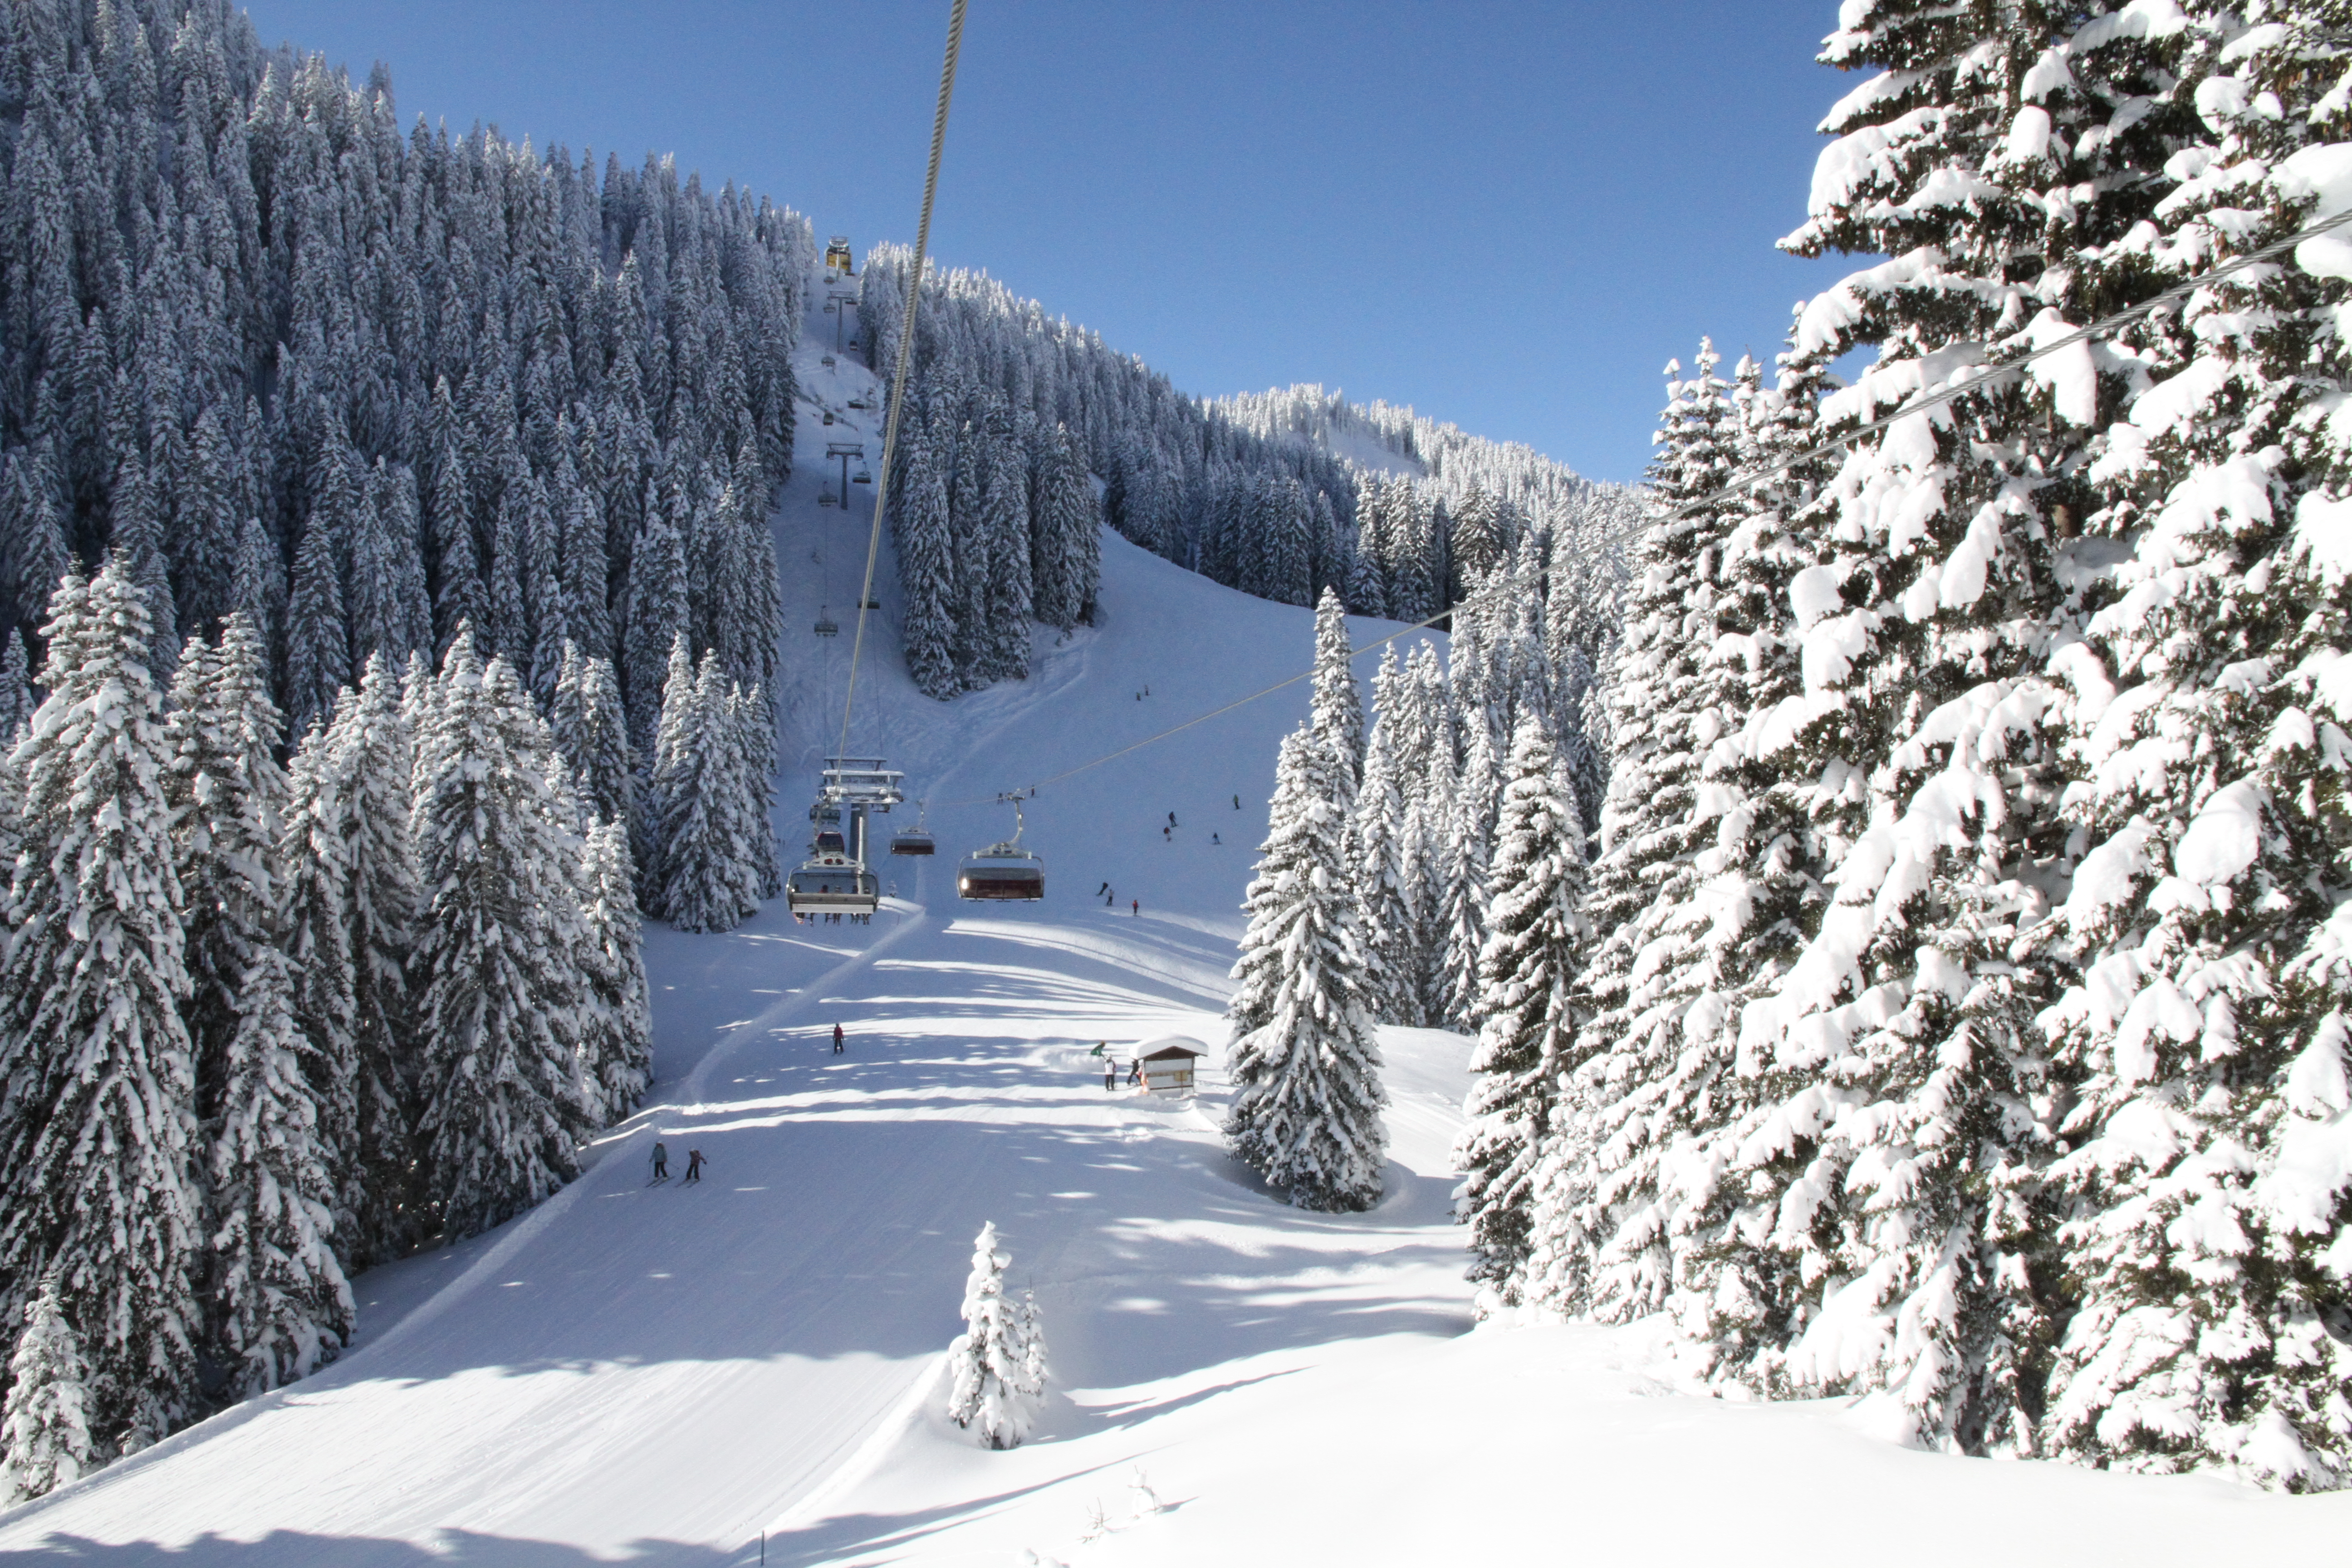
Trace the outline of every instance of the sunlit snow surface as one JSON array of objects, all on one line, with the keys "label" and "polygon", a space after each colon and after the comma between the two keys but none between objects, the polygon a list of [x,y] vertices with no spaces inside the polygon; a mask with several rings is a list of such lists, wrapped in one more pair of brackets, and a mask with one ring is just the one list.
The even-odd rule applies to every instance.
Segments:
[{"label": "sunlit snow surface", "polygon": [[[754,1563],[1285,1563],[1983,1562],[1990,1530],[2003,1562],[2221,1563],[2337,1548],[2352,1518],[2345,1500],[2274,1500],[2214,1481],[2142,1479],[1911,1453],[1873,1436],[1867,1409],[1724,1404],[1687,1393],[1647,1331],[1471,1325],[1447,1161],[1468,1045],[1436,1032],[1384,1030],[1393,1108],[1389,1198],[1367,1215],[1303,1215],[1267,1197],[1218,1147],[1225,981],[1278,737],[1305,712],[1305,685],[1044,789],[1028,809],[1028,842],[1046,857],[1049,898],[1034,909],[955,903],[953,856],[1011,832],[995,793],[1041,780],[1297,670],[1312,650],[1308,613],[1242,598],[1107,538],[1103,624],[1061,645],[1041,633],[1034,679],[940,706],[913,694],[898,662],[887,540],[851,750],[886,752],[929,804],[939,858],[885,862],[898,897],[871,927],[795,927],[779,906],[725,937],[647,932],[660,1059],[656,1105],[603,1141],[577,1184],[500,1232],[362,1277],[360,1346],[325,1373],[215,1419],[0,1523],[0,1561],[290,1564]],[[816,755],[836,742],[866,519],[815,506],[826,439],[880,440],[845,405],[871,378],[802,353],[807,404],[778,530],[788,598],[784,842],[798,846]],[[940,1419],[935,1379],[978,1227],[992,1219],[1044,1310],[1055,1387],[1030,1447],[990,1454]],[[1106,1093],[1091,1048],[1177,1033],[1213,1046],[1198,1109]],[[701,1186],[646,1185],[654,1138],[710,1157]],[[825,605],[844,635],[813,637]]]}]

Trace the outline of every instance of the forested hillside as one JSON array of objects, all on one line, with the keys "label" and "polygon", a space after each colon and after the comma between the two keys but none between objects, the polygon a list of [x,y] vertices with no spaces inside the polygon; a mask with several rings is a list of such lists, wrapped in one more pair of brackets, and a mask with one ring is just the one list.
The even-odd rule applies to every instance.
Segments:
[{"label": "forested hillside", "polygon": [[11,5],[0,76],[9,163],[0,298],[8,340],[0,392],[7,621],[33,629],[65,564],[120,548],[154,595],[157,668],[167,674],[181,637],[239,608],[267,635],[280,694],[298,734],[377,650],[398,667],[414,648],[436,654],[467,620],[544,701],[552,695],[565,640],[615,665],[639,747],[649,747],[670,646],[682,631],[748,686],[772,679],[772,563],[763,500],[792,462],[790,349],[813,250],[806,220],[730,189],[713,194],[655,159],[635,170],[473,132],[398,126],[389,81],[355,86],[319,59],[263,50],[243,16],[219,5]]},{"label": "forested hillside", "polygon": [[303,1374],[337,1353],[352,1319],[346,1275],[430,1239],[491,1226],[571,1179],[580,1142],[637,1103],[649,1073],[638,899],[692,925],[733,924],[775,890],[769,826],[778,589],[768,498],[792,464],[792,347],[814,251],[803,218],[649,160],[642,169],[397,122],[388,80],[356,86],[316,58],[262,48],[245,17],[214,3],[10,5],[0,31],[0,638],[9,886],[0,1108],[0,1320],[37,1324],[12,1364],[6,1410],[11,1488],[35,1493],[226,1401]]},{"label": "forested hillside", "polygon": [[[1570,573],[1593,655],[1605,646],[1635,513],[1625,489],[1592,484],[1527,449],[1491,443],[1382,408],[1364,416],[1316,392],[1205,402],[1174,391],[1166,377],[979,271],[930,271],[919,314],[914,358],[918,409],[902,431],[895,524],[903,579],[910,584],[908,643],[921,653],[924,689],[943,697],[1013,668],[1001,628],[1015,625],[1021,605],[1055,625],[1084,617],[1090,571],[1082,530],[1066,548],[1055,525],[1034,523],[1026,552],[1008,531],[1020,505],[995,501],[1017,467],[1032,489],[1070,454],[1102,480],[1104,518],[1126,538],[1217,581],[1284,604],[1313,605],[1328,586],[1356,613],[1417,621],[1444,612],[1532,535],[1546,570],[1556,557]],[[858,306],[869,363],[886,374],[895,364],[912,253],[883,245],[867,256]],[[1421,473],[1381,473],[1325,437],[1333,420],[1371,422],[1380,449],[1408,454]],[[940,540],[1001,539],[986,551],[945,552]]]}]

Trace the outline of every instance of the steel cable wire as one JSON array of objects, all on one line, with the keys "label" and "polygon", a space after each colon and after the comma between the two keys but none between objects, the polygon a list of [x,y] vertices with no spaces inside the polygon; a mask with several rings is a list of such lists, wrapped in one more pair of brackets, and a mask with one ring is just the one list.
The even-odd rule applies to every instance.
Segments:
[{"label": "steel cable wire", "polygon": [[845,694],[840,744],[835,755],[846,756],[856,679],[868,612],[897,439],[902,417],[928,252],[928,241],[968,0],[953,0],[934,121],[911,276],[908,284],[879,469],[876,476],[874,511]]}]

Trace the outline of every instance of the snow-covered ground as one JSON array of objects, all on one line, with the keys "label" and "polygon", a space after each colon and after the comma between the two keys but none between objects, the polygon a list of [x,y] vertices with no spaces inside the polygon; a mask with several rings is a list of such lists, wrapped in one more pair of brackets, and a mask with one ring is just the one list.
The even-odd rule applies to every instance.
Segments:
[{"label": "snow-covered ground", "polygon": [[[1106,538],[1102,624],[1061,643],[1041,634],[1034,679],[942,707],[914,695],[898,661],[887,541],[850,749],[887,753],[928,806],[940,857],[887,863],[898,897],[871,927],[795,927],[780,905],[725,937],[648,931],[660,1064],[656,1104],[601,1142],[578,1184],[500,1232],[364,1276],[359,1346],[325,1373],[219,1417],[0,1521],[0,1561],[331,1564],[879,1563],[1253,1563],[1982,1562],[1991,1520],[2004,1562],[2227,1563],[2342,1550],[2352,1499],[2274,1499],[2213,1480],[2133,1479],[1907,1452],[1873,1436],[1866,1408],[1728,1404],[1691,1394],[1644,1331],[1471,1325],[1445,1157],[1464,1086],[1466,1041],[1436,1032],[1385,1030],[1393,1139],[1389,1198],[1366,1215],[1305,1215],[1273,1201],[1220,1152],[1222,1004],[1278,737],[1306,710],[1305,685],[1069,778],[1065,771],[1306,667],[1311,616],[1240,596]],[[835,742],[868,515],[815,506],[826,439],[880,440],[849,400],[873,385],[846,355],[828,372],[813,322],[796,475],[778,517],[789,601],[785,842],[797,847],[816,756]],[[1032,1445],[992,1454],[940,1419],[938,1379],[976,1230],[990,1219],[1044,1309],[1055,1387]],[[1047,858],[1049,897],[1034,908],[961,906],[951,897],[953,854],[1011,831],[996,793],[1039,782],[1027,839]],[[1175,1032],[1214,1048],[1197,1108],[1106,1092],[1090,1049]],[[654,1138],[711,1157],[702,1185],[646,1184]],[[810,630],[828,605],[842,636]]]}]

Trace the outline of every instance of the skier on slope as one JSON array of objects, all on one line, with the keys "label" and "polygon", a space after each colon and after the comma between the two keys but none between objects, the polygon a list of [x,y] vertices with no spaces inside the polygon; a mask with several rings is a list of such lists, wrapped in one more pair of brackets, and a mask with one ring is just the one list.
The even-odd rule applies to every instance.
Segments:
[{"label": "skier on slope", "polygon": [[1131,900],[1131,914],[1139,917],[1139,900]]},{"label": "skier on slope", "polygon": [[708,1163],[705,1157],[698,1149],[689,1149],[688,1168],[682,1184],[699,1183],[702,1167]]},{"label": "skier on slope", "polygon": [[837,1021],[833,1029],[833,1050],[835,1055],[845,1054],[845,1035],[841,1025]]},{"label": "skier on slope", "polygon": [[658,1140],[654,1146],[650,1159],[654,1180],[660,1181],[667,1179],[666,1145]]}]

